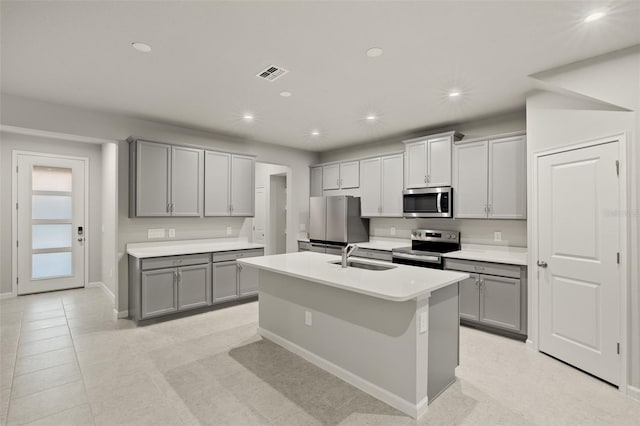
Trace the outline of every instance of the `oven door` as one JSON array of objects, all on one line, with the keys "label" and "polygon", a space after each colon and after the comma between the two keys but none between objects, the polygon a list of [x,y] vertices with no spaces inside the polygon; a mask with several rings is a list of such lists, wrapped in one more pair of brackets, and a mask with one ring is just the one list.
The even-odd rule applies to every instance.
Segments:
[{"label": "oven door", "polygon": [[392,263],[401,264],[420,267],[424,267],[434,269],[443,269],[443,264],[441,256],[417,255],[410,254],[406,253],[392,253]]},{"label": "oven door", "polygon": [[408,218],[417,217],[444,217],[448,218],[452,217],[452,187],[439,187],[437,188],[427,188],[407,190],[403,191],[403,215]]}]

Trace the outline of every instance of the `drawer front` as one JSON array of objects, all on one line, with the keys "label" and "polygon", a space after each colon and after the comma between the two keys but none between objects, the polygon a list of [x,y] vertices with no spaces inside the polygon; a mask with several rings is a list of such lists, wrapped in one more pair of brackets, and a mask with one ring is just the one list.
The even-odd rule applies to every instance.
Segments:
[{"label": "drawer front", "polygon": [[445,259],[445,269],[467,272],[516,278],[520,278],[521,270],[519,266],[513,265],[500,264],[485,262],[470,261],[458,259]]},{"label": "drawer front", "polygon": [[358,257],[371,259],[392,262],[392,256],[391,252],[384,251],[380,250],[362,249],[358,248],[353,254],[352,257]]},{"label": "drawer front", "polygon": [[141,269],[144,270],[166,268],[192,265],[205,264],[210,262],[210,254],[195,254],[193,255],[189,255],[175,256],[152,258],[143,259],[141,263]]},{"label": "drawer front", "polygon": [[217,262],[232,261],[243,258],[259,257],[264,255],[264,249],[252,249],[250,250],[242,250],[223,252],[213,253],[213,262]]}]

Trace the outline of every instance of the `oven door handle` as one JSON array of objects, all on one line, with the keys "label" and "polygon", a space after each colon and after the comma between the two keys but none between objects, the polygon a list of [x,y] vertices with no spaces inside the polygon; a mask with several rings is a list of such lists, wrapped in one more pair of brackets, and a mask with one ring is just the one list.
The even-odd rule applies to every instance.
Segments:
[{"label": "oven door handle", "polygon": [[440,191],[437,195],[437,211],[438,213],[442,213],[442,194]]},{"label": "oven door handle", "polygon": [[440,256],[413,255],[411,254],[397,253],[393,253],[392,256],[394,258],[421,261],[431,263],[439,263],[440,261]]}]

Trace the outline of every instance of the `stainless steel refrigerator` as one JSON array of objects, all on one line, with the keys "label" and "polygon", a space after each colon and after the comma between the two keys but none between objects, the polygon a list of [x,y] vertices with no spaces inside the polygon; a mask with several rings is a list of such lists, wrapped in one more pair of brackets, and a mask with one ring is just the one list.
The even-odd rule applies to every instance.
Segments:
[{"label": "stainless steel refrigerator", "polygon": [[349,243],[365,242],[369,240],[369,219],[361,219],[360,198],[351,196],[324,196],[324,197],[310,197],[310,233],[311,251],[333,254],[340,254],[340,249]]}]

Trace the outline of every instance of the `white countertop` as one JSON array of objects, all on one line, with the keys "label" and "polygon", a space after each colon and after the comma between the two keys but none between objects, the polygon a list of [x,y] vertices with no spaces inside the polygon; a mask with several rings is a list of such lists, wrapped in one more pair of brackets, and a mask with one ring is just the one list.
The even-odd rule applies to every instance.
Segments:
[{"label": "white countertop", "polygon": [[333,264],[329,262],[340,261],[340,256],[311,252],[300,252],[236,260],[242,264],[350,291],[386,300],[402,302],[427,295],[436,290],[469,277],[469,274],[450,271],[446,271],[373,261],[357,259],[358,262],[378,264],[397,267],[392,269],[381,271],[374,271],[351,267],[343,269],[340,264]]},{"label": "white countertop", "polygon": [[448,258],[490,262],[526,266],[527,264],[527,249],[520,247],[497,246],[470,244],[463,244],[461,250],[443,254],[444,257]]},{"label": "white countertop", "polygon": [[396,239],[388,238],[372,237],[369,242],[356,243],[359,247],[367,249],[372,249],[386,251],[390,251],[394,249],[404,247],[411,246],[411,240],[407,239]]},{"label": "white countertop", "polygon": [[260,244],[251,243],[244,239],[239,239],[215,239],[183,240],[137,243],[131,243],[127,244],[127,254],[139,258],[145,258],[166,256],[216,252],[225,251],[263,248],[264,246]]}]

